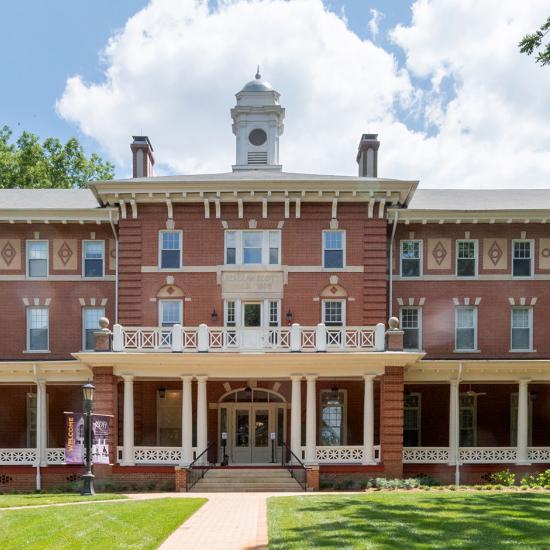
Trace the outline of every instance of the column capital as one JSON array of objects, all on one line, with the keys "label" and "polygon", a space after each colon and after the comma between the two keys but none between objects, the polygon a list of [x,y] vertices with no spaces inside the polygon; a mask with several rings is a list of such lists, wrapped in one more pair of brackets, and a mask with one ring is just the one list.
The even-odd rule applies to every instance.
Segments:
[{"label": "column capital", "polygon": [[449,382],[451,386],[458,386],[460,383],[460,381],[456,379],[450,379]]},{"label": "column capital", "polygon": [[521,385],[526,385],[530,383],[531,381],[531,379],[528,379],[522,378],[518,380],[518,384]]},{"label": "column capital", "polygon": [[318,377],[318,374],[306,374],[305,377],[308,382],[312,381],[316,381]]},{"label": "column capital", "polygon": [[365,382],[370,381],[374,381],[377,376],[376,374],[363,374],[363,378]]},{"label": "column capital", "polygon": [[208,379],[208,375],[197,375],[196,378],[197,382],[200,383],[206,383]]},{"label": "column capital", "polygon": [[193,375],[180,375],[181,380],[184,382],[191,382],[193,379]]},{"label": "column capital", "polygon": [[47,380],[44,378],[39,378],[35,379],[36,386],[40,386],[42,387],[46,385]]},{"label": "column capital", "polygon": [[133,382],[134,378],[134,374],[130,373],[123,373],[119,375],[124,381],[125,382]]},{"label": "column capital", "polygon": [[302,381],[303,377],[303,375],[301,374],[291,374],[290,377],[291,381]]}]

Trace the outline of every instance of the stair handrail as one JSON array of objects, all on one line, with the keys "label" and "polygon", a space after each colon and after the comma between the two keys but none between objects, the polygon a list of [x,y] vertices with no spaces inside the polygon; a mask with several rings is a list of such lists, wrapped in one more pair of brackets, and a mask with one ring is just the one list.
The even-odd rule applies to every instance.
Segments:
[{"label": "stair handrail", "polygon": [[211,464],[207,461],[204,463],[198,463],[202,458],[214,445],[217,442],[214,440],[208,444],[206,448],[194,459],[189,466],[187,475],[186,488],[188,493],[200,479],[204,478],[207,471],[211,468]]},{"label": "stair handrail", "polygon": [[[282,443],[283,449],[281,454],[282,458],[282,466],[286,468],[289,472],[292,478],[296,480],[305,492],[307,490],[307,479],[306,468],[304,464],[301,459],[297,456],[287,444],[283,441]],[[285,461],[286,455],[285,449],[290,455],[290,462]],[[303,480],[299,478],[296,473],[296,470],[303,476]],[[294,458],[294,461],[291,459]]]}]

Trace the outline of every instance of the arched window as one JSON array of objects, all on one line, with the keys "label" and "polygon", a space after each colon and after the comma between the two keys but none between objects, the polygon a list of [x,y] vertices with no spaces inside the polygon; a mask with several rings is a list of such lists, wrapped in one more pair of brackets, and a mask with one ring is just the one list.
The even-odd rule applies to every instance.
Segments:
[{"label": "arched window", "polygon": [[281,403],[285,401],[283,397],[278,393],[272,390],[245,387],[231,391],[221,397],[220,402],[225,403]]}]

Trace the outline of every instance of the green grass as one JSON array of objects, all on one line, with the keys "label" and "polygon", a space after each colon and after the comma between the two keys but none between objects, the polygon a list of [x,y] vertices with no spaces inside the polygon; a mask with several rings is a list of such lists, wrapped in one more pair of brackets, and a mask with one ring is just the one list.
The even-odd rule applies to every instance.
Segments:
[{"label": "green grass", "polygon": [[101,503],[22,510],[5,510],[0,512],[0,547],[12,550],[32,549],[37,550],[82,550],[155,549],[173,531],[200,507],[207,499],[167,498],[151,500]]},{"label": "green grass", "polygon": [[433,494],[400,492],[396,493],[383,492],[349,496],[281,497],[272,498],[268,500],[269,548],[273,550],[338,549],[397,549],[401,550],[438,549],[501,549],[526,550],[550,548],[550,495],[530,493],[500,493],[496,494],[448,493]]},{"label": "green grass", "polygon": [[90,497],[86,497],[76,494],[67,493],[69,494],[27,494],[5,495],[0,495],[0,508],[7,508],[21,506],[28,506],[43,505],[74,502],[96,500],[111,500],[128,498],[124,496],[116,494],[97,494]]}]

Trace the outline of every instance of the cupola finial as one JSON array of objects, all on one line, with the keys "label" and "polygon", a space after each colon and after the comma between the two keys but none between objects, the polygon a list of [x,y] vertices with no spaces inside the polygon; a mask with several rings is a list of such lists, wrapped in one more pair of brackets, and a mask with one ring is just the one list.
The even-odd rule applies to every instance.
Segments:
[{"label": "cupola finial", "polygon": [[261,79],[260,68],[258,64],[257,66],[257,71],[255,77],[255,79],[259,80]]}]

